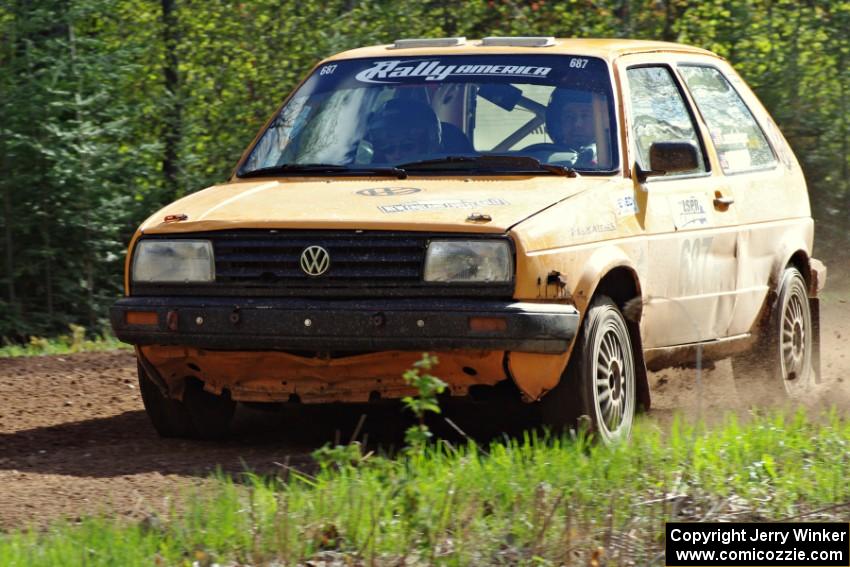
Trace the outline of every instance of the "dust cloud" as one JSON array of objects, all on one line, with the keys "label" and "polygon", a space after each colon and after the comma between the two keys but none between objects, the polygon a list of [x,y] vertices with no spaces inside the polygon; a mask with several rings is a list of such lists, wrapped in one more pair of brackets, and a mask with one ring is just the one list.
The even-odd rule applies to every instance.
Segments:
[{"label": "dust cloud", "polygon": [[780,396],[766,407],[763,401],[756,405],[750,400],[743,397],[736,387],[729,359],[719,361],[702,371],[699,376],[695,369],[670,369],[650,373],[650,386],[652,394],[652,411],[647,415],[665,424],[677,413],[689,419],[699,420],[703,419],[709,424],[718,423],[731,411],[744,418],[752,412],[781,407],[802,407],[815,414],[833,408],[845,415],[850,415],[850,349],[847,344],[850,337],[850,291],[826,289],[821,300],[821,376],[819,382],[810,393],[798,400],[782,401]]}]

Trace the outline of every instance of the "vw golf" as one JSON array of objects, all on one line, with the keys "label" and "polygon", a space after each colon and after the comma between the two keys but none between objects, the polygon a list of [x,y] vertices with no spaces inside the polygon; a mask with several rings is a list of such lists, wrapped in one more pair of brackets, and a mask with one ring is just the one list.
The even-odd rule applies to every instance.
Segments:
[{"label": "vw golf", "polygon": [[110,311],[116,336],[136,347],[142,398],[155,429],[163,436],[216,437],[225,434],[237,402],[286,403],[367,402],[412,394],[400,375],[427,350],[440,356],[439,374],[454,397],[498,387],[535,406],[548,426],[569,428],[584,414],[604,443],[628,438],[635,412],[651,405],[646,371],[689,362],[698,348],[706,359],[730,357],[743,396],[772,391],[796,396],[815,382],[818,363],[818,293],[825,283],[825,267],[812,257],[813,226],[806,186],[799,164],[773,120],[727,61],[703,49],[663,42],[539,37],[400,39],[396,43],[347,51],[321,61],[276,111],[243,154],[228,181],[187,196],[151,216],[135,233],[126,258],[125,295]]}]

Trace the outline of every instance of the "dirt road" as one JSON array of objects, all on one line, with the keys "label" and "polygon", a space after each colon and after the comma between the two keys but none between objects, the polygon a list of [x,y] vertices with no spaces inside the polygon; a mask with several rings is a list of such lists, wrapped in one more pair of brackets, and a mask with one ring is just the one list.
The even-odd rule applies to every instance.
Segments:
[{"label": "dirt road", "polygon": [[[294,466],[310,466],[309,452],[333,439],[338,430],[347,438],[362,412],[331,410],[289,416],[239,408],[232,437],[224,442],[196,442],[159,439],[149,424],[139,397],[132,352],[118,352],[32,358],[0,359],[0,530],[35,524],[43,525],[57,518],[76,518],[101,511],[132,518],[154,513],[164,515],[175,500],[179,502],[194,486],[202,484],[217,467],[230,473],[248,469],[267,472],[281,470],[279,463]],[[729,408],[744,413],[746,405],[736,396],[728,360],[703,373],[700,394],[693,371],[670,370],[652,374],[653,407],[650,417],[665,424],[677,409],[711,416]],[[825,298],[822,310],[824,382],[811,405],[838,403],[844,412],[850,412],[850,353],[844,346],[850,334],[850,294],[830,294]],[[389,407],[370,412],[365,431],[386,445],[397,444],[407,423],[397,417],[398,408]],[[476,417],[468,412],[457,417],[463,427],[473,428]]]}]

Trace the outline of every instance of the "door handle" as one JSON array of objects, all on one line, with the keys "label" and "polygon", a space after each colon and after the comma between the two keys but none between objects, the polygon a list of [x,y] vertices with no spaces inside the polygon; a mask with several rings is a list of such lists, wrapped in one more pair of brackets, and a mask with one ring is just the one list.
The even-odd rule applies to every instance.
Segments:
[{"label": "door handle", "polygon": [[725,208],[729,206],[734,203],[734,198],[730,197],[724,197],[719,195],[714,198],[713,203],[716,208]]}]

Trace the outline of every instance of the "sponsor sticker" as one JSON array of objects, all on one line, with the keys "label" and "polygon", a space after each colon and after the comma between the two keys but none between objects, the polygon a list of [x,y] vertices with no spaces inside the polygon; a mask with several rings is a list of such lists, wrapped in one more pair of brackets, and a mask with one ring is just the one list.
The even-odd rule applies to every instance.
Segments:
[{"label": "sponsor sticker", "polygon": [[744,132],[732,132],[730,133],[725,133],[719,136],[720,140],[720,145],[731,146],[740,146],[747,147],[748,143],[748,135]]},{"label": "sponsor sticker", "polygon": [[570,236],[573,238],[579,238],[601,233],[611,232],[616,230],[616,224],[612,221],[608,221],[590,225],[575,227],[571,227],[570,232]]},{"label": "sponsor sticker", "polygon": [[467,209],[480,208],[490,206],[505,206],[510,204],[509,202],[499,198],[475,199],[474,200],[460,199],[437,201],[417,201],[392,205],[386,205],[377,207],[384,213],[389,214],[406,212],[425,211],[452,209]]},{"label": "sponsor sticker", "polygon": [[379,188],[369,188],[356,191],[356,194],[363,196],[375,197],[394,196],[413,194],[422,191],[421,189],[412,187],[381,187]]},{"label": "sponsor sticker", "polygon": [[721,152],[721,159],[725,165],[724,164],[724,169],[735,171],[750,169],[752,166],[751,156],[748,149],[738,149]]},{"label": "sponsor sticker", "polygon": [[693,228],[698,228],[708,224],[708,209],[707,202],[704,196],[692,195],[685,198],[674,199],[672,205],[672,210],[673,218],[676,229]]},{"label": "sponsor sticker", "polygon": [[640,212],[639,207],[632,193],[627,193],[615,198],[615,210],[618,217],[621,217],[635,215]]},{"label": "sponsor sticker", "polygon": [[449,65],[438,60],[412,61],[392,60],[376,61],[373,66],[358,73],[355,78],[362,83],[389,83],[400,82],[392,79],[423,78],[427,81],[442,81],[450,77],[459,76],[491,76],[529,78],[537,78],[546,77],[553,68],[541,66],[477,64]]}]

